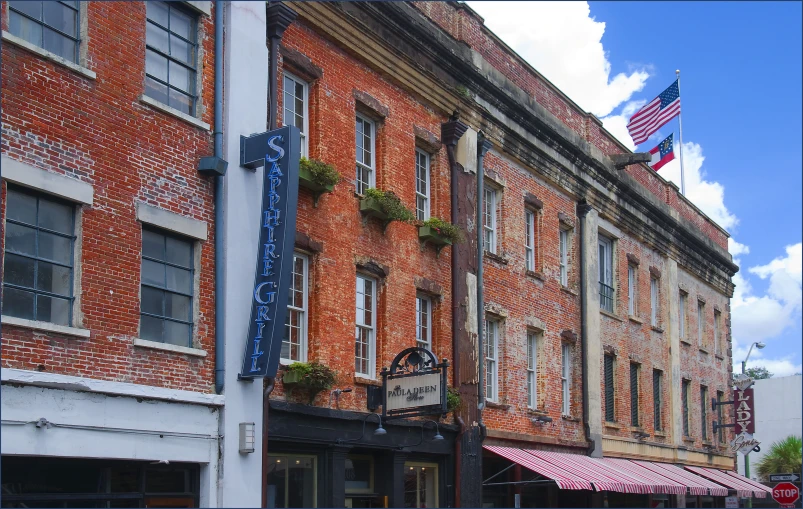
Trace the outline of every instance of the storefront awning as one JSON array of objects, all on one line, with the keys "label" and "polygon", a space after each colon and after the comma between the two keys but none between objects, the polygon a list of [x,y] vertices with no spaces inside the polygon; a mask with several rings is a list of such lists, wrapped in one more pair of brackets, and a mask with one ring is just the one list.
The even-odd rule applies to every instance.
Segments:
[{"label": "storefront awning", "polygon": [[757,498],[765,498],[767,493],[771,493],[770,489],[764,486],[754,482],[734,472],[708,468],[688,466],[684,468],[736,491],[738,496],[743,497],[755,496]]},{"label": "storefront awning", "polygon": [[528,452],[553,464],[579,477],[590,481],[597,491],[611,491],[625,493],[634,493],[645,494],[654,492],[652,487],[627,475],[606,466],[603,459],[592,458],[585,456],[573,454],[528,450]]},{"label": "storefront awning", "polygon": [[674,481],[666,476],[659,474],[640,465],[637,462],[625,459],[613,458],[605,458],[604,461],[609,465],[628,474],[632,477],[639,479],[646,484],[649,484],[655,487],[655,493],[681,495],[686,494],[687,486],[679,482]]},{"label": "storefront awning", "polygon": [[575,476],[521,449],[516,448],[484,445],[484,449],[499,455],[536,473],[555,481],[561,489],[584,490],[593,490],[591,483],[584,479]]},{"label": "storefront awning", "polygon": [[728,489],[705,478],[668,463],[661,463],[646,461],[634,461],[632,462],[665,477],[669,480],[685,485],[689,490],[689,494],[694,495],[728,496]]}]

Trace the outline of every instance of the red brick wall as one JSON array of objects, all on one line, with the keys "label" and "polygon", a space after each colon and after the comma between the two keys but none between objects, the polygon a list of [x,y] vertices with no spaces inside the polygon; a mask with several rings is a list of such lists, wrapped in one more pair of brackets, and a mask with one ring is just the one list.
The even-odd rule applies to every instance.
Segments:
[{"label": "red brick wall", "polygon": [[[82,207],[81,311],[84,327],[91,331],[90,339],[80,339],[3,325],[3,368],[38,369],[48,372],[211,393],[214,373],[213,181],[196,173],[200,156],[212,155],[212,134],[141,103],[145,76],[145,4],[141,2],[87,2],[87,66],[98,74],[95,81],[4,41],[2,48],[2,154],[54,173],[69,175],[94,186],[94,205]],[[209,239],[201,244],[200,303],[195,333],[197,344],[209,354],[203,358],[133,347],[133,339],[138,335],[140,302],[141,224],[136,221],[136,202],[143,202],[208,223]],[[202,121],[212,124],[214,81],[213,25],[211,16],[200,16],[203,31],[202,96],[199,100]],[[7,5],[3,2],[3,29],[7,24]]]}]

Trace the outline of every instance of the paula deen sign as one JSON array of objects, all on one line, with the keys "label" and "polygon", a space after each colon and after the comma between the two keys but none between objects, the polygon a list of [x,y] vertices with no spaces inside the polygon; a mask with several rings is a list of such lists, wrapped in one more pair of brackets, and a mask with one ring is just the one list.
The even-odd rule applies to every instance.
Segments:
[{"label": "paula deen sign", "polygon": [[441,373],[432,373],[418,376],[410,376],[402,378],[397,378],[386,388],[387,411],[393,411],[414,408],[425,406],[438,405],[441,399],[442,386]]},{"label": "paula deen sign", "polygon": [[413,347],[404,350],[397,355],[391,365],[390,369],[384,368],[381,373],[383,379],[382,394],[383,417],[387,419],[447,413],[446,397],[448,361],[444,360],[439,364],[436,357],[427,348]]}]

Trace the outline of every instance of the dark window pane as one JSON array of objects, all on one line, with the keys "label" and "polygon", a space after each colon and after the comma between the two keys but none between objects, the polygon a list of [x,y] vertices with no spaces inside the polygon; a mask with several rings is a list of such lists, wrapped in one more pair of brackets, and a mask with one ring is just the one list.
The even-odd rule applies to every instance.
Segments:
[{"label": "dark window pane", "polygon": [[[151,50],[146,50],[146,73],[150,76],[154,77],[164,82],[168,82],[168,68],[167,59],[164,57]],[[167,104],[166,93],[166,89],[160,93],[165,94],[165,98],[160,98],[155,96],[153,97]]]},{"label": "dark window pane", "polygon": [[169,82],[171,86],[179,89],[185,92],[190,93],[192,89],[190,79],[190,71],[185,67],[178,63],[171,61],[169,64]]},{"label": "dark window pane", "polygon": [[[110,493],[129,493],[139,491],[138,474],[138,469],[133,467],[114,467],[110,469]],[[120,506],[124,508],[128,506]]]},{"label": "dark window pane", "polygon": [[142,339],[161,342],[163,341],[163,335],[162,328],[163,320],[161,319],[141,315],[140,335]]},{"label": "dark window pane", "polygon": [[145,491],[149,493],[182,493],[191,491],[188,484],[189,478],[189,473],[186,469],[178,468],[172,469],[147,469],[145,473]]},{"label": "dark window pane", "polygon": [[2,314],[27,319],[34,319],[34,294],[29,292],[7,287],[3,287]]},{"label": "dark window pane", "polygon": [[10,284],[33,288],[34,284],[34,268],[35,262],[34,260],[7,253],[5,257],[4,266],[4,282]]},{"label": "dark window pane", "polygon": [[164,342],[167,343],[186,347],[191,346],[190,339],[190,325],[164,320],[165,332]]},{"label": "dark window pane", "polygon": [[37,279],[37,289],[65,296],[71,296],[71,280],[70,275],[72,271],[68,268],[40,261],[38,262]]},{"label": "dark window pane", "polygon": [[165,287],[165,268],[164,264],[142,259],[142,283],[150,284],[161,287]]},{"label": "dark window pane", "polygon": [[171,9],[170,16],[170,31],[179,35],[189,40],[194,41],[194,37],[192,32],[193,26],[192,18],[190,16],[175,9]]},{"label": "dark window pane", "polygon": [[189,268],[192,266],[191,247],[191,243],[181,240],[169,237],[166,237],[166,261],[170,263]]},{"label": "dark window pane", "polygon": [[43,48],[69,61],[76,61],[76,42],[46,27],[44,31]]},{"label": "dark window pane", "polygon": [[141,312],[163,316],[163,305],[164,291],[144,286],[141,289]]},{"label": "dark window pane", "polygon": [[152,47],[166,54],[170,54],[170,49],[168,41],[168,32],[152,23],[146,23],[146,42],[147,46]]},{"label": "dark window pane", "polygon": [[69,325],[70,300],[51,297],[39,294],[36,299],[37,305],[37,311],[36,316],[37,320],[49,322],[62,325]]},{"label": "dark window pane", "polygon": [[36,236],[36,231],[35,229],[11,223],[6,223],[6,248],[7,252],[13,252],[35,256],[36,252],[35,248]]},{"label": "dark window pane", "polygon": [[178,60],[183,62],[195,68],[194,53],[194,46],[187,42],[172,35],[170,37],[170,55]]},{"label": "dark window pane", "polygon": [[17,192],[12,190],[8,190],[7,195],[7,218],[13,220],[24,222],[31,225],[36,225],[36,198],[30,195]]},{"label": "dark window pane", "polygon": [[77,38],[77,25],[76,20],[77,16],[77,12],[57,2],[49,1],[45,1],[43,5],[44,22],[48,25],[70,36]]},{"label": "dark window pane", "polygon": [[[42,46],[42,26],[36,22],[30,20],[15,12],[11,11],[9,14],[9,27],[12,34],[25,40],[37,46]],[[28,4],[29,2],[20,2],[18,3]],[[30,2],[30,4],[34,4],[39,2]]]},{"label": "dark window pane", "polygon": [[142,241],[143,245],[143,256],[160,260],[164,260],[165,237],[157,233],[147,230],[143,230],[143,237]]},{"label": "dark window pane", "polygon": [[167,275],[167,289],[189,294],[193,293],[191,288],[192,280],[190,271],[174,267],[168,266],[166,267]]},{"label": "dark window pane", "polygon": [[58,262],[67,265],[72,265],[72,244],[71,239],[40,231],[39,236],[39,250],[38,257]]},{"label": "dark window pane", "polygon": [[[164,104],[168,104],[167,86],[159,83],[152,79],[146,76],[146,88],[145,86],[146,95],[151,98]],[[166,62],[165,67],[166,69]]]},{"label": "dark window pane", "polygon": [[10,8],[26,14],[37,20],[42,20],[42,1],[9,1],[8,3]]},{"label": "dark window pane", "polygon": [[164,2],[148,1],[146,4],[146,12],[147,18],[156,22],[165,27],[168,27],[168,7]]},{"label": "dark window pane", "polygon": [[192,114],[192,99],[188,96],[174,89],[170,89],[170,99],[169,106],[174,108],[183,113],[190,115]]},{"label": "dark window pane", "polygon": [[166,297],[165,310],[165,316],[180,320],[189,321],[190,317],[191,299],[185,296],[169,293],[164,296]]},{"label": "dark window pane", "polygon": [[53,202],[45,199],[39,199],[39,220],[38,224],[41,228],[45,228],[69,235],[73,235],[72,219],[73,221],[73,208],[65,204]]}]

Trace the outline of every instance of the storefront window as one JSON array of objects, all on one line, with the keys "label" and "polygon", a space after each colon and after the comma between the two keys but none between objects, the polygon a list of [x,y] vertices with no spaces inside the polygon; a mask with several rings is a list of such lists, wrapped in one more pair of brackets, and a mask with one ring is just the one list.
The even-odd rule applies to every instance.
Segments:
[{"label": "storefront window", "polygon": [[438,477],[437,465],[433,464],[415,463],[405,463],[405,470],[404,484],[405,488],[405,507],[412,508],[431,508],[438,507],[437,485]]},{"label": "storefront window", "polygon": [[345,491],[348,493],[372,493],[374,484],[373,467],[373,458],[369,456],[349,455],[345,462]]},{"label": "storefront window", "polygon": [[316,489],[316,460],[315,456],[297,455],[280,455],[269,457],[268,462],[267,487],[267,508],[290,508],[317,507]]}]

